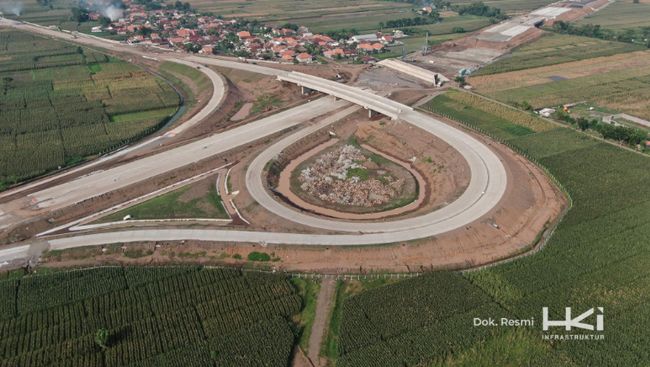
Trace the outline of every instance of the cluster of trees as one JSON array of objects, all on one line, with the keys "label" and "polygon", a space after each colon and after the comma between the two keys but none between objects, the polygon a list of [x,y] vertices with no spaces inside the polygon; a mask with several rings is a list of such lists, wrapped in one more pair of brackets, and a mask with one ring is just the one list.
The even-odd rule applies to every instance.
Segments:
[{"label": "cluster of trees", "polygon": [[159,1],[153,0],[135,0],[134,2],[137,4],[143,5],[144,6],[146,10],[155,10],[162,9],[162,5]]},{"label": "cluster of trees", "polygon": [[399,2],[412,4],[418,6],[431,6],[435,8],[436,9],[440,9],[450,7],[451,5],[450,1],[442,0],[435,0],[431,1],[425,0],[384,0],[393,2],[395,1]]},{"label": "cluster of trees", "polygon": [[44,7],[48,7],[51,9],[53,9],[53,0],[37,0],[37,3],[42,6]]},{"label": "cluster of trees", "polygon": [[635,29],[626,29],[618,32],[614,30],[604,28],[599,25],[590,24],[578,25],[563,21],[559,21],[554,24],[552,29],[557,33],[575,35],[614,41],[630,43],[643,43],[650,49],[650,27],[643,27]]},{"label": "cluster of trees", "polygon": [[379,23],[379,29],[388,28],[401,28],[406,27],[423,25],[435,23],[439,22],[441,19],[438,13],[434,11],[427,17],[402,18]]},{"label": "cluster of trees", "polygon": [[192,11],[192,8],[190,3],[188,2],[184,2],[184,3],[178,0],[174,3],[174,9],[182,11]]},{"label": "cluster of trees", "polygon": [[325,32],[325,34],[332,38],[336,40],[347,39],[355,35],[359,34],[358,30],[354,28],[350,28],[352,29],[344,29],[329,31]]},{"label": "cluster of trees", "polygon": [[473,15],[487,17],[494,19],[496,21],[500,21],[508,18],[506,14],[499,8],[493,7],[487,5],[482,2],[475,2],[468,5],[455,6],[454,9],[456,11],[461,15]]},{"label": "cluster of trees", "polygon": [[71,17],[70,19],[79,23],[85,22],[89,20],[89,14],[88,9],[84,8],[76,7],[72,7],[71,10]]},{"label": "cluster of trees", "polygon": [[583,131],[590,129],[596,131],[606,139],[613,140],[625,143],[631,146],[636,146],[645,142],[648,138],[648,133],[643,130],[631,127],[623,126],[600,122],[599,120],[595,119],[590,120],[586,118],[582,117],[575,118],[563,111],[556,112],[556,117],[561,120],[571,124]]},{"label": "cluster of trees", "polygon": [[298,24],[292,23],[286,23],[281,26],[281,28],[283,28],[290,29],[294,31],[298,31],[300,27]]}]

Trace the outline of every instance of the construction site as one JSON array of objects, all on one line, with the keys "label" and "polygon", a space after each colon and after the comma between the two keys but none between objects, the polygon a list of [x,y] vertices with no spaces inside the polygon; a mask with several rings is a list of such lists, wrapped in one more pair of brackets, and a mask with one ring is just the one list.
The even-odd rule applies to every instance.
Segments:
[{"label": "construction site", "polygon": [[[472,266],[494,262],[533,248],[566,207],[565,198],[539,168],[509,149],[452,121],[426,116],[416,108],[449,87],[454,73],[428,70],[403,61],[387,60],[374,67],[301,65],[261,65],[207,57],[188,56],[181,61],[208,75],[213,86],[212,96],[206,95],[196,107],[192,121],[179,124],[177,129],[109,158],[2,194],[3,241],[28,255],[31,262],[42,249],[64,250],[72,255],[56,257],[64,263],[112,262],[116,259],[105,256],[105,245],[118,242],[130,247],[154,247],[149,257],[138,261],[169,261],[159,248],[201,248],[197,262],[217,258],[226,263],[237,263],[234,253],[245,255],[271,245],[278,258],[275,269],[337,273],[389,269],[395,271]],[[144,55],[143,64],[152,66],[160,59],[175,61],[168,55],[132,47],[110,45],[117,54],[134,53]],[[78,38],[74,41],[103,46],[103,40]],[[159,208],[179,207],[171,215]],[[79,258],[74,251],[97,255]],[[26,259],[12,254],[16,263]],[[84,247],[93,244],[99,245],[92,251]]]}]

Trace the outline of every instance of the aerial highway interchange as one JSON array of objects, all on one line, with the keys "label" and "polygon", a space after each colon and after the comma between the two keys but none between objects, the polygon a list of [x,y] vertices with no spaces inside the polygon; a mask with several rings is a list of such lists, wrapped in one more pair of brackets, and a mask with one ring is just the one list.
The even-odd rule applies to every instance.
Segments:
[{"label": "aerial highway interchange", "polygon": [[[30,246],[48,244],[51,249],[56,249],[121,242],[173,240],[208,240],[313,245],[358,245],[392,243],[434,236],[467,225],[493,209],[504,193],[507,182],[505,168],[497,155],[481,142],[464,132],[402,104],[368,90],[346,85],[305,74],[274,69],[270,67],[208,57],[184,56],[168,53],[151,53],[148,57],[190,65],[205,73],[212,83],[214,92],[205,107],[186,122],[175,129],[178,132],[202,120],[218,109],[224,97],[224,83],[217,73],[204,65],[210,65],[275,76],[281,80],[337,97],[323,97],[257,121],[151,156],[102,171],[97,171],[54,186],[31,193],[24,198],[0,205],[0,213],[6,212],[0,219],[0,225],[7,226],[22,218],[6,215],[7,208],[14,208],[18,205],[23,213],[35,210],[63,208],[104,193],[124,187],[218,154],[338,110],[338,113],[298,132],[272,146],[258,156],[247,171],[246,184],[252,195],[261,205],[273,213],[294,222],[312,227],[347,233],[326,235],[211,229],[140,229],[120,230],[97,233],[73,233],[51,239],[45,238],[1,250],[0,259],[7,260],[27,256]],[[417,127],[440,138],[459,151],[471,169],[471,181],[467,189],[457,200],[442,208],[426,214],[411,218],[378,223],[355,223],[316,217],[298,211],[280,203],[271,197],[262,184],[261,170],[270,159],[289,144],[354,112],[356,108],[347,108],[350,103]],[[149,55],[146,50],[90,36],[65,33],[39,26],[2,19],[0,24],[78,43],[143,56]],[[101,159],[109,160],[126,153],[121,151]],[[2,195],[12,195],[26,188],[19,187]],[[30,188],[43,183],[36,182],[26,186]],[[126,151],[136,149],[141,145],[135,145]],[[67,175],[75,171],[62,173]]]}]

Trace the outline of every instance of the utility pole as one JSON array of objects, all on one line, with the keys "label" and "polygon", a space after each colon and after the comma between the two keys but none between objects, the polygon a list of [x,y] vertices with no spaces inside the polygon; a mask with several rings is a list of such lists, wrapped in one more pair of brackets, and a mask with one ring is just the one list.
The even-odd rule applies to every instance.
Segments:
[{"label": "utility pole", "polygon": [[423,56],[428,54],[429,50],[429,46],[428,41],[429,33],[427,30],[425,38],[425,43],[422,49],[422,54]]}]

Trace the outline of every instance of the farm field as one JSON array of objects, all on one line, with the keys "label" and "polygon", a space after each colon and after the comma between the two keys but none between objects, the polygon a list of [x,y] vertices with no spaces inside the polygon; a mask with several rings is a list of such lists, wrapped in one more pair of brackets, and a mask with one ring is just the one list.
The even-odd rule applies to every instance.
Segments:
[{"label": "farm field", "polygon": [[[6,10],[3,12],[7,18],[30,22],[47,26],[56,26],[69,31],[78,31],[84,33],[91,33],[91,28],[101,24],[97,21],[91,21],[80,23],[71,20],[71,8],[78,5],[78,1],[68,0],[49,0],[45,6],[35,0],[25,0],[23,1],[8,1],[9,4],[13,3],[20,4],[21,12],[20,16],[16,16],[0,6],[0,11]],[[112,35],[107,32],[93,33],[92,34],[111,39],[121,40],[125,37],[118,35]]]},{"label": "farm field", "polygon": [[[550,4],[556,1],[552,0],[486,0],[482,2],[487,5],[501,9],[506,12],[511,14],[524,12],[533,10]],[[476,1],[472,0],[451,0],[450,2],[453,4],[457,4],[468,5]]]},{"label": "farm field", "polygon": [[7,6],[12,2],[8,2],[0,8],[6,17],[15,19],[19,19],[40,24],[51,25],[58,25],[68,21],[71,15],[71,11],[70,10],[77,2],[73,0],[56,0],[49,2],[50,6],[46,6],[39,4],[39,2],[35,0],[27,0],[19,2],[14,2],[14,4],[18,4],[15,8],[21,12],[18,18],[11,10],[12,6]]},{"label": "farm field", "polygon": [[645,27],[649,27],[650,25],[650,1],[646,0],[641,0],[636,4],[631,0],[618,0],[607,7],[585,18],[578,22],[580,24],[598,24],[605,28],[618,30]]},{"label": "farm field", "polygon": [[438,114],[466,122],[471,122],[473,127],[477,128],[490,135],[505,140],[553,129],[554,125],[531,114],[514,109],[488,101],[481,97],[472,94],[451,90],[446,93],[435,98],[427,104],[425,108]]},{"label": "farm field", "polygon": [[[227,18],[242,18],[255,19],[265,22],[275,22],[279,23],[290,22],[311,26],[316,26],[320,23],[334,22],[346,24],[345,28],[354,28],[365,22],[371,22],[378,23],[382,21],[406,17],[412,14],[411,5],[407,3],[391,2],[372,0],[355,1],[353,5],[344,0],[337,0],[326,2],[311,0],[301,1],[298,7],[294,1],[286,0],[236,1],[221,2],[209,0],[193,0],[189,2],[199,10],[212,12]],[[331,29],[341,29],[333,25]]]},{"label": "farm field", "polygon": [[129,215],[135,220],[158,219],[177,219],[190,218],[213,219],[230,219],[223,205],[222,199],[216,191],[214,179],[210,178],[170,192],[117,212],[102,218],[100,222],[106,222],[121,221],[125,216]]},{"label": "farm field", "polygon": [[633,52],[528,69],[490,75],[476,76],[469,79],[470,84],[480,93],[507,103],[518,103],[527,102],[537,108],[584,101],[612,110],[619,111],[643,118],[650,118],[650,51],[638,51]]},{"label": "farm field", "polygon": [[609,56],[628,52],[645,50],[643,46],[633,44],[603,40],[592,38],[552,33],[547,33],[542,38],[518,48],[508,55],[480,69],[473,75],[487,75],[552,65],[598,57]]},{"label": "farm field", "polygon": [[[646,305],[650,297],[650,248],[647,240],[650,236],[650,187],[646,184],[650,177],[650,160],[646,157],[596,140],[574,130],[560,127],[504,139],[508,143],[537,160],[561,182],[572,197],[573,205],[543,250],[538,253],[480,271],[436,273],[359,294],[343,302],[338,366],[469,366],[484,365],[613,366],[617,365],[640,366],[650,364],[650,353],[646,348],[650,323],[650,313]],[[543,307],[549,307],[553,319],[561,319],[566,305],[582,311],[599,305],[605,309],[605,340],[543,342],[540,322]],[[502,327],[482,328],[473,326],[473,317],[497,319],[502,316],[519,319],[535,318],[536,326],[514,328]],[[437,97],[430,108],[446,104],[446,113],[460,121],[467,117],[464,109]],[[494,123],[496,131],[501,127],[488,116],[495,109],[479,104],[472,104],[469,109],[486,111],[487,118],[476,123],[483,128]],[[472,118],[481,119],[480,113]]]},{"label": "farm field", "polygon": [[[354,29],[362,33],[366,32],[379,31],[379,25],[390,20],[405,18],[412,18],[417,16],[411,4],[400,2],[392,2],[371,0],[355,1],[353,5],[348,2],[340,0],[325,3],[312,0],[302,1],[300,7],[296,7],[294,2],[281,0],[243,1],[218,2],[205,0],[189,1],[198,9],[205,11],[210,11],[228,18],[242,17],[280,25],[289,22],[307,26],[313,32],[323,32]],[[422,36],[427,30],[433,35],[451,34],[454,27],[462,27],[468,32],[481,28],[490,24],[488,19],[484,17],[468,16],[452,16],[444,19],[442,23],[413,27],[408,29],[417,29]]]},{"label": "farm field", "polygon": [[176,111],[180,102],[178,95],[165,81],[156,78],[135,66],[91,50],[14,31],[0,31],[0,48],[5,57],[0,62],[0,182],[5,185],[16,183],[83,160],[87,157],[107,152],[153,132],[165,123]]},{"label": "farm field", "polygon": [[187,266],[183,267],[114,267],[67,271],[0,280],[1,305],[0,314],[2,366],[168,366],[260,366],[259,361],[265,361],[268,366],[287,366],[296,337],[292,319],[300,314],[303,302],[296,287],[284,276],[246,272],[233,269],[214,269]]}]

